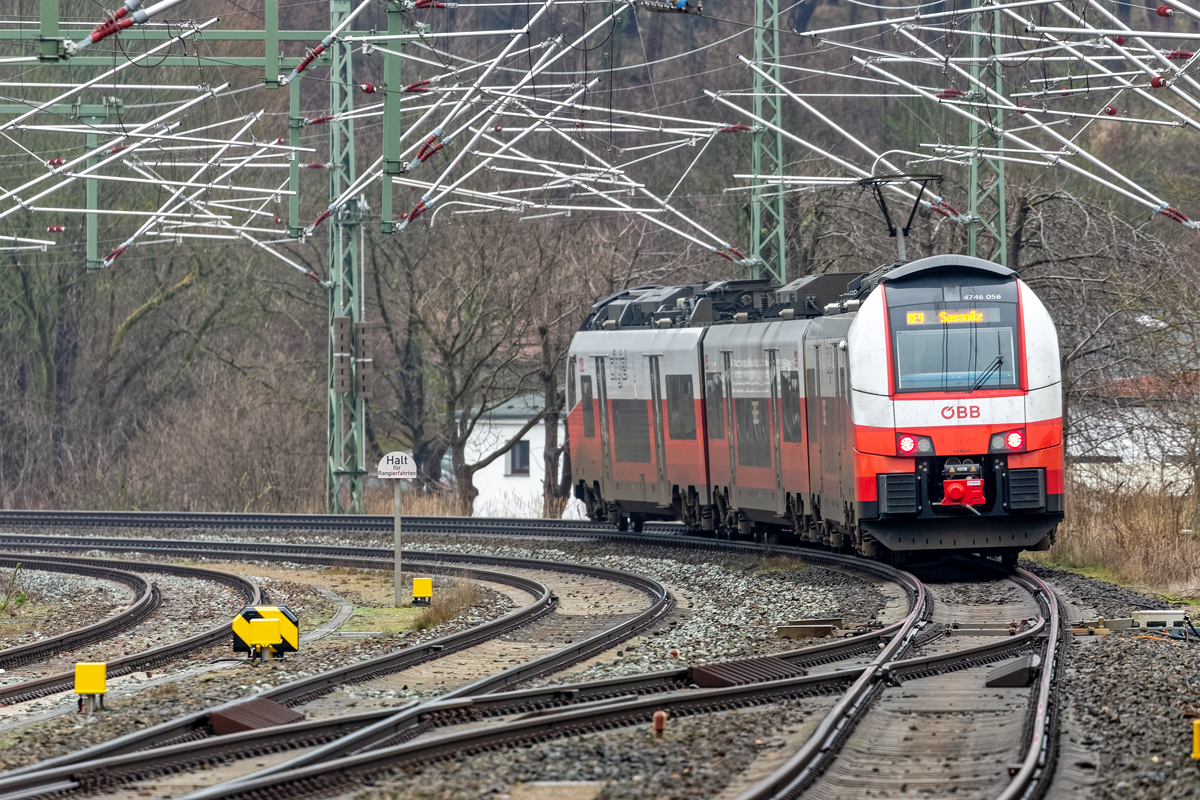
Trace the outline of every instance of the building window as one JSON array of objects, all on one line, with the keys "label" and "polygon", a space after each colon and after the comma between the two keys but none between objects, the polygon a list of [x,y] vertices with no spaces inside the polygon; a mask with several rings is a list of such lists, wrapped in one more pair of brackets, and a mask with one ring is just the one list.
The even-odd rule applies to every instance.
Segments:
[{"label": "building window", "polygon": [[509,469],[507,474],[517,476],[526,475],[530,475],[530,444],[528,440],[522,440],[515,443],[510,450],[508,458],[509,462]]}]

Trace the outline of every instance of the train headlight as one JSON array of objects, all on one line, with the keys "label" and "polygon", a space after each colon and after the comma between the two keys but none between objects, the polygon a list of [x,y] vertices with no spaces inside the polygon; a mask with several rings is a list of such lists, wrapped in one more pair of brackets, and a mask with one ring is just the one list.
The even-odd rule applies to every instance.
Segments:
[{"label": "train headlight", "polygon": [[1016,429],[994,434],[990,438],[989,448],[991,453],[1001,453],[1024,452],[1026,445],[1025,433],[1024,429]]},{"label": "train headlight", "polygon": [[914,434],[899,433],[896,440],[898,456],[930,456],[934,454],[934,446],[931,438]]}]

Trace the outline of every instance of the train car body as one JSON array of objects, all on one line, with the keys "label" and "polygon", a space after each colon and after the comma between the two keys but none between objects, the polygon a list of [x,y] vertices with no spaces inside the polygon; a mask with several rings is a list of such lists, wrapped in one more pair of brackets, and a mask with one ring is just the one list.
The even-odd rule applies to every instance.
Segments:
[{"label": "train car body", "polygon": [[869,555],[927,550],[981,552],[1013,558],[1022,549],[1046,547],[1062,515],[1063,473],[1061,385],[1056,333],[1045,307],[1013,271],[979,258],[940,256],[882,268],[870,274],[812,276],[781,287],[762,281],[729,281],[706,285],[631,290],[599,302],[573,341],[568,362],[568,420],[575,490],[592,517],[638,528],[644,519],[679,519],[696,529],[763,538],[788,529],[807,541]]}]

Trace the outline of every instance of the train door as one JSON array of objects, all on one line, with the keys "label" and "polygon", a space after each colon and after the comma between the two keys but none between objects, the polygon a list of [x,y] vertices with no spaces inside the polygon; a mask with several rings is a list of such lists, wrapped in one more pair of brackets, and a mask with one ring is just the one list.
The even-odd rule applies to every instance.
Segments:
[{"label": "train door", "polygon": [[776,511],[782,514],[785,510],[785,496],[783,490],[783,478],[780,440],[781,434],[781,418],[779,374],[777,362],[777,350],[767,350],[770,392],[770,424],[772,447],[772,456],[775,470],[776,488]]},{"label": "train door", "polygon": [[810,493],[818,499],[822,493],[824,462],[822,453],[826,446],[822,428],[823,410],[821,400],[821,350],[819,342],[805,342],[806,357],[806,380],[805,384],[808,421],[808,429],[810,477]]},{"label": "train door", "polygon": [[[838,363],[836,343],[832,341],[823,343],[821,358],[821,418],[822,434],[825,439],[822,445],[822,464],[823,468],[822,493],[826,498],[834,498],[839,496],[837,484],[840,471],[842,440],[842,433],[839,415],[840,396],[841,392],[838,377]],[[823,510],[826,518],[833,512],[834,508],[828,507]]]},{"label": "train door", "polygon": [[665,440],[665,429],[663,416],[662,385],[659,355],[648,356],[651,390],[652,417],[651,417],[656,467],[656,481],[654,498],[659,505],[664,506],[670,505],[671,495],[667,474]]},{"label": "train door", "polygon": [[607,497],[612,497],[611,484],[613,477],[612,457],[607,388],[606,358],[598,355],[595,359],[596,367],[596,392],[599,408],[600,434],[603,466],[602,493]]},{"label": "train door", "polygon": [[730,477],[729,496],[730,504],[736,506],[737,463],[735,447],[736,429],[734,388],[732,380],[731,351],[722,351],[724,379],[726,388],[724,408],[729,460]]}]

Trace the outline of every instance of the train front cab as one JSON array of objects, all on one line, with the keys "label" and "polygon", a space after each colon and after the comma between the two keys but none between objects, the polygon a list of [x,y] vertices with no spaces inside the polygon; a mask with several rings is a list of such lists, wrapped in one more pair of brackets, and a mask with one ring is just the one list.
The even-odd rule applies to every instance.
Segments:
[{"label": "train front cab", "polygon": [[940,256],[911,262],[890,272],[864,303],[847,335],[851,367],[851,412],[854,424],[854,494],[858,527],[870,546],[876,542],[896,553],[924,550],[955,550],[999,555],[1012,562],[1021,549],[1045,549],[1063,515],[1062,399],[1056,331],[1043,303],[1008,269],[984,260],[960,256]]}]

